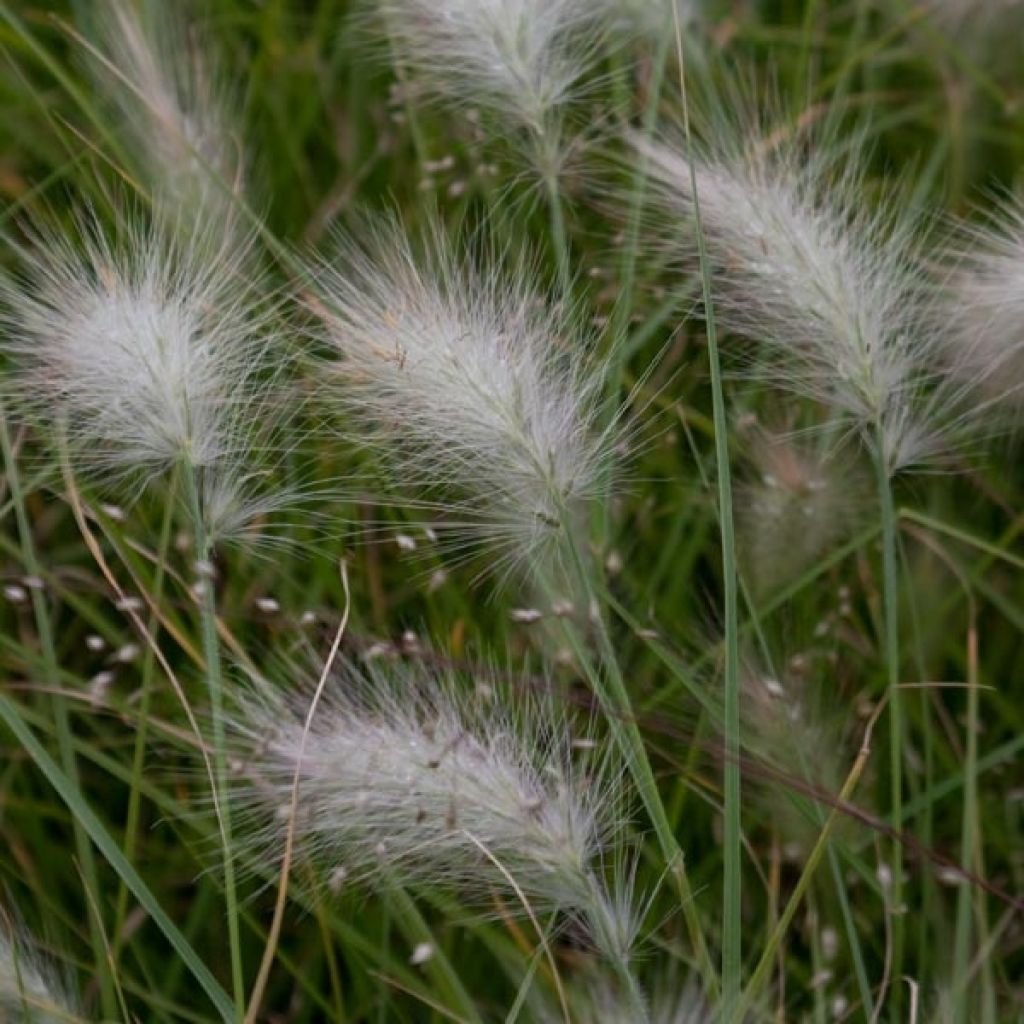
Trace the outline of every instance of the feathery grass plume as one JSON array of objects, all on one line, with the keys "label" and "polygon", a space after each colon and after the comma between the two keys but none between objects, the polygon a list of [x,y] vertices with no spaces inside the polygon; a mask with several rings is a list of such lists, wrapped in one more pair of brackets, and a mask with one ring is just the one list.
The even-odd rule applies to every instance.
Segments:
[{"label": "feathery grass plume", "polygon": [[483,108],[529,132],[536,161],[545,174],[556,173],[562,153],[561,119],[566,107],[578,96],[582,80],[593,61],[600,9],[590,0],[376,0],[380,22],[390,36],[394,60],[414,73],[438,98],[461,107]]},{"label": "feathery grass plume", "polygon": [[773,770],[813,786],[815,792],[830,794],[838,793],[854,754],[847,733],[850,718],[848,708],[834,699],[834,669],[825,652],[813,646],[789,658],[775,673],[766,669],[753,658],[746,659],[741,685],[744,697],[743,738],[744,748],[766,766],[766,787],[761,796],[786,842],[796,844],[795,848],[809,849],[817,837],[824,815],[822,807],[804,792],[787,790],[786,783],[774,777]]},{"label": "feathery grass plume", "polygon": [[962,409],[959,392],[936,367],[937,337],[923,326],[924,286],[914,238],[920,227],[892,204],[869,210],[862,204],[863,173],[847,147],[839,153],[822,140],[801,141],[785,123],[772,133],[757,117],[745,125],[723,123],[720,117],[707,144],[688,154],[684,143],[634,141],[649,160],[654,207],[663,225],[675,225],[666,243],[690,258],[697,254],[691,224],[694,200],[690,174],[693,161],[706,241],[716,284],[716,317],[719,323],[757,343],[751,358],[757,372],[775,384],[824,404],[854,428],[890,473],[939,457]]},{"label": "feathery grass plume", "polygon": [[990,224],[963,229],[956,245],[955,264],[936,310],[946,342],[946,359],[953,374],[996,423],[1004,415],[1018,422],[1024,409],[1024,201],[1009,197],[998,206]]},{"label": "feathery grass plume", "polygon": [[600,872],[602,863],[617,856],[625,810],[621,776],[602,756],[583,764],[574,752],[569,722],[544,698],[528,699],[517,692],[515,705],[490,679],[468,689],[460,680],[411,666],[359,670],[349,664],[339,669],[322,698],[303,749],[305,697],[260,681],[238,699],[232,730],[239,768],[235,806],[255,848],[277,858],[283,843],[296,768],[300,768],[295,841],[333,879],[348,883],[405,884],[450,890],[473,903],[487,904],[496,892],[506,896],[512,910],[521,907],[517,886],[535,914],[558,909],[577,922],[604,953],[622,958],[621,938],[636,931],[622,922],[622,900],[610,895]]},{"label": "feathery grass plume", "polygon": [[753,420],[741,424],[751,471],[740,485],[737,501],[740,561],[745,575],[757,593],[767,593],[792,581],[851,534],[865,514],[863,495],[870,492],[870,484],[853,459],[831,450],[825,437],[800,437],[791,432],[770,430]]},{"label": "feathery grass plume", "polygon": [[66,1024],[80,1019],[76,1003],[56,966],[41,957],[19,933],[17,929],[5,923],[0,930],[0,1020],[14,1024]]},{"label": "feathery grass plume", "polygon": [[144,481],[184,463],[201,477],[209,530],[218,536],[267,511],[267,498],[253,498],[259,482],[253,455],[269,438],[275,419],[274,389],[282,369],[282,350],[273,332],[274,312],[248,277],[247,247],[211,231],[170,232],[143,220],[135,208],[116,211],[116,231],[107,233],[94,213],[80,215],[75,236],[50,227],[37,230],[24,253],[21,276],[0,278],[0,346],[15,362],[9,386],[15,403],[30,416],[58,430],[83,468],[95,471],[104,481],[136,477]]},{"label": "feathery grass plume", "polygon": [[597,493],[618,433],[614,426],[596,429],[600,376],[587,362],[586,345],[575,317],[545,303],[527,270],[499,267],[498,253],[453,242],[436,224],[426,236],[422,255],[395,219],[371,227],[363,244],[351,236],[341,238],[337,262],[324,263],[311,276],[318,309],[340,358],[338,368],[346,386],[332,391],[364,428],[365,434],[392,462],[395,479],[404,487],[425,487],[442,494],[439,505],[449,516],[437,525],[459,539],[480,541],[496,568],[509,568],[552,553],[567,530],[584,530],[583,507]]},{"label": "feathery grass plume", "polygon": [[235,230],[239,217],[237,201],[244,185],[243,151],[236,133],[241,120],[236,100],[215,56],[199,43],[199,27],[188,20],[189,3],[144,2],[141,9],[127,0],[113,0],[98,13],[100,49],[97,53],[99,83],[123,116],[127,156],[138,159],[142,183],[151,196],[189,227],[214,221],[224,230]]}]

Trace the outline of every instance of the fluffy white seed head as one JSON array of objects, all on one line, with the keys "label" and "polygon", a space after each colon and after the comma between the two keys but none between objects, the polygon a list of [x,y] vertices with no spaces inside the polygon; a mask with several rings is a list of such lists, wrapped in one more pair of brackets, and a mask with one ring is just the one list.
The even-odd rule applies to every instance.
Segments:
[{"label": "fluffy white seed head", "polygon": [[5,930],[0,931],[0,1020],[21,1024],[63,1024],[80,1019],[73,999],[67,990],[64,980],[55,966],[44,959],[15,931]]},{"label": "fluffy white seed head", "polygon": [[77,238],[51,229],[37,232],[19,278],[0,278],[2,348],[13,359],[12,396],[27,414],[61,432],[83,469],[98,471],[103,477],[151,476],[183,462],[203,475],[206,509],[216,520],[244,519],[242,496],[255,480],[254,451],[274,420],[273,391],[283,352],[271,332],[272,312],[246,275],[246,247],[222,238],[219,248],[204,235],[194,238],[144,224],[134,210],[117,212],[117,237],[109,237],[94,216],[83,217]]},{"label": "fluffy white seed head", "polygon": [[395,60],[411,71],[441,99],[461,106],[486,108],[541,137],[551,133],[560,110],[572,99],[590,63],[593,50],[592,29],[598,23],[599,7],[589,0],[377,0],[381,21],[390,35]]},{"label": "fluffy white seed head", "polygon": [[238,221],[236,197],[243,187],[244,169],[237,129],[240,120],[236,103],[215,56],[199,42],[207,35],[188,19],[189,3],[147,2],[140,8],[126,0],[114,0],[103,7],[99,17],[100,47],[97,58],[99,82],[121,114],[128,154],[138,159],[146,191],[192,225],[212,220],[227,228]]},{"label": "fluffy white seed head", "polygon": [[755,765],[750,797],[770,816],[789,855],[796,860],[808,856],[820,830],[822,805],[839,791],[854,760],[861,723],[851,715],[843,674],[830,655],[830,650],[850,628],[839,607],[825,611],[813,630],[813,638],[797,652],[768,662],[759,653],[745,657],[741,673],[742,711],[742,747]]},{"label": "fluffy white seed head", "polygon": [[[933,393],[943,382],[933,372],[937,344],[934,332],[922,328],[922,280],[911,239],[915,226],[886,209],[871,213],[860,204],[861,179],[856,167],[840,168],[842,154],[802,146],[787,132],[771,135],[750,125],[744,130],[721,124],[712,148],[693,153],[697,190],[709,254],[714,264],[715,312],[720,324],[755,341],[755,369],[782,386],[825,404],[859,431],[892,471],[934,458],[944,445],[940,413],[947,404]],[[695,256],[694,203],[690,159],[683,145],[635,143],[650,164],[655,207],[664,222],[676,225],[672,242],[690,257]]]},{"label": "fluffy white seed head", "polygon": [[545,304],[526,271],[499,268],[493,252],[463,252],[438,229],[429,236],[421,256],[399,226],[388,222],[363,246],[343,239],[340,260],[315,274],[314,285],[344,381],[336,394],[391,461],[399,485],[421,485],[444,495],[448,527],[462,539],[475,539],[486,545],[496,564],[514,563],[542,552],[568,529],[596,488],[610,452],[610,436],[595,429],[599,377],[586,363],[585,345],[572,318]]},{"label": "fluffy white seed head", "polygon": [[871,492],[854,459],[831,450],[824,438],[772,431],[755,424],[745,430],[749,470],[740,484],[737,501],[739,550],[744,574],[759,593],[768,593],[792,580],[849,536],[861,519],[863,495]]},{"label": "fluffy white seed head", "polygon": [[596,872],[616,840],[622,809],[619,775],[598,762],[590,773],[573,755],[567,721],[546,702],[533,702],[518,693],[515,709],[495,683],[469,690],[450,678],[438,678],[413,669],[359,673],[349,668],[333,680],[318,706],[303,752],[303,731],[309,693],[284,697],[279,689],[261,685],[242,700],[234,720],[243,782],[235,803],[257,845],[277,856],[282,848],[296,766],[301,762],[296,830],[300,848],[331,875],[341,872],[347,885],[370,881],[445,888],[473,904],[486,904],[496,892],[506,896],[511,907],[521,907],[517,886],[535,911],[558,909],[585,925],[596,943],[619,931],[614,905]]},{"label": "fluffy white seed head", "polygon": [[958,244],[959,252],[944,296],[937,309],[947,343],[946,357],[952,371],[993,419],[1005,414],[1017,417],[1024,411],[1024,203],[1014,198],[999,205],[991,223],[965,231]]}]

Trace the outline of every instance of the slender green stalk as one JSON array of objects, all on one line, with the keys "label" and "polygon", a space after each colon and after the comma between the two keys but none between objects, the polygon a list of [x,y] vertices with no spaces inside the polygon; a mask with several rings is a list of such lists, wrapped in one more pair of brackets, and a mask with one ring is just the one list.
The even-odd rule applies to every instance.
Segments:
[{"label": "slender green stalk", "polygon": [[554,171],[544,174],[544,187],[548,206],[552,247],[556,262],[561,299],[567,300],[571,292],[571,268],[568,238],[557,175]]},{"label": "slender green stalk", "polygon": [[[243,1019],[245,1010],[245,992],[241,949],[231,821],[228,796],[223,705],[223,686],[220,649],[217,632],[213,575],[202,572],[200,582],[200,613],[205,672],[210,702],[213,734],[213,759],[218,813],[223,849],[224,882],[233,996],[238,1018]],[[196,468],[187,460],[183,460],[181,470],[194,532],[196,558],[201,571],[209,566],[212,556],[212,545],[206,529]]]},{"label": "slender green stalk", "polygon": [[[79,789],[79,779],[72,728],[66,699],[60,693],[61,686],[59,664],[52,625],[44,593],[35,585],[29,588],[47,686],[53,691],[51,700],[61,766],[64,773],[75,787]],[[26,508],[17,464],[4,410],[0,407],[0,437],[7,483],[15,515],[23,564],[28,575],[36,579],[41,579],[41,569]],[[117,1014],[116,998],[107,964],[106,948],[98,917],[99,909],[96,914],[88,914],[90,941],[100,988],[104,1015],[110,1017]],[[97,899],[100,893],[95,858],[86,830],[76,816],[72,814],[75,848],[86,889]]]},{"label": "slender green stalk", "polygon": [[[728,1018],[739,997],[742,972],[742,833],[741,810],[739,656],[738,584],[727,417],[714,311],[710,264],[707,253],[694,163],[689,163],[705,316],[707,345],[712,391],[719,520],[721,537],[725,636],[724,695],[724,780],[722,971],[723,1016]],[[691,143],[691,135],[683,48],[676,10],[676,30],[685,135],[688,149]]]},{"label": "slender green stalk", "polygon": [[799,97],[804,95],[805,89],[809,84],[809,75],[814,33],[817,24],[819,0],[808,0],[806,5],[802,29],[799,56],[796,67],[795,95]]},{"label": "slender green stalk", "polygon": [[[979,691],[977,675],[977,636],[972,616],[968,639],[967,718],[966,727],[967,735],[964,771],[964,789],[960,860],[965,870],[978,870],[973,851],[981,846],[981,823],[978,813],[978,793],[977,784]],[[974,887],[963,881],[958,890],[953,965],[954,1024],[969,1024],[969,966],[971,943],[971,922]]]},{"label": "slender green stalk", "polygon": [[[141,692],[132,763],[132,772],[123,844],[125,858],[134,863],[142,796],[141,784],[144,770],[151,700],[156,661],[152,644],[146,644],[141,675]],[[166,565],[172,535],[174,503],[167,501],[162,518],[157,553],[157,563],[152,595],[154,606],[159,606],[163,593]],[[115,916],[113,958],[116,965],[123,947],[122,932],[128,904],[128,888],[122,879],[117,898]],[[159,619],[155,611],[150,616],[148,630],[151,638],[155,641],[160,627]],[[172,479],[171,488],[173,494],[174,483]]]},{"label": "slender green stalk", "polygon": [[691,942],[709,995],[717,997],[718,987],[717,976],[708,951],[685,865],[685,855],[675,835],[663,803],[612,642],[610,638],[593,583],[567,514],[563,511],[563,524],[573,575],[582,595],[597,637],[602,672],[596,667],[577,630],[563,620],[565,635],[599,702],[613,736],[621,750],[654,829],[669,872],[675,884]]},{"label": "slender green stalk", "polygon": [[835,849],[830,845],[828,849],[829,862],[833,881],[834,890],[840,906],[861,1003],[861,1014],[868,1023],[874,1019],[875,1006],[868,974],[861,947],[846,885],[838,855]]},{"label": "slender green stalk", "polygon": [[[879,451],[876,458],[877,479],[882,533],[883,575],[883,631],[890,730],[890,808],[892,826],[898,829],[903,818],[903,710],[900,690],[899,603],[896,519],[891,477],[882,451],[881,436],[879,436]],[[903,909],[903,851],[899,839],[894,839],[890,855],[892,930],[892,976],[896,979],[902,978],[905,933]],[[903,986],[896,984],[890,989],[895,1013],[898,1018]]]}]

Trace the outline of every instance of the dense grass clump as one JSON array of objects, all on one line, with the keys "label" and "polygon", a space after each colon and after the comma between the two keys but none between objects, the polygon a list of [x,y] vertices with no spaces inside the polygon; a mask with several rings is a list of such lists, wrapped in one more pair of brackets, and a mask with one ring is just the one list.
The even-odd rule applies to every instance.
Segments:
[{"label": "dense grass clump", "polygon": [[850,0],[264,0],[17,0],[0,4],[0,927],[0,1021],[440,1022],[1001,1024],[1024,1020],[1024,734],[1021,417],[1024,400],[1024,6],[1014,0]]}]

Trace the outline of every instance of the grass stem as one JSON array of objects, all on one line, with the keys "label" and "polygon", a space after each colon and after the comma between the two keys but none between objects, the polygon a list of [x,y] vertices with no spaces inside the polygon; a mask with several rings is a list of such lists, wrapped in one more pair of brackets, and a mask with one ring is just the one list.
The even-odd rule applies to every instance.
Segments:
[{"label": "grass stem", "polygon": [[675,885],[692,947],[708,994],[717,997],[719,987],[716,973],[708,951],[685,864],[685,855],[676,837],[660,794],[638,723],[633,712],[628,690],[611,641],[592,578],[573,532],[566,521],[567,546],[575,579],[585,600],[585,605],[597,638],[601,669],[594,665],[591,654],[585,647],[578,631],[568,624],[564,625],[566,637],[597,698],[613,736],[623,753],[631,776],[652,824],[669,873]]},{"label": "grass stem", "polygon": [[[903,818],[903,708],[900,690],[899,589],[897,554],[897,525],[891,476],[883,453],[880,431],[876,461],[882,540],[883,570],[883,635],[890,731],[889,754],[891,824],[898,829]],[[902,978],[905,931],[903,919],[903,850],[899,840],[893,840],[890,854],[892,925],[892,973],[894,978]],[[899,1018],[899,1006],[902,1001],[902,985],[891,986],[895,1017]]]},{"label": "grass stem", "polygon": [[214,774],[223,850],[224,885],[233,998],[238,1018],[243,1019],[245,1011],[245,995],[231,821],[227,781],[223,689],[220,648],[217,630],[215,600],[215,582],[212,571],[213,550],[203,513],[198,470],[189,460],[183,460],[181,473],[194,532],[195,550],[199,575],[201,631],[206,680],[211,708]]},{"label": "grass stem", "polygon": [[571,293],[572,283],[571,266],[568,237],[559,186],[557,172],[547,172],[544,177],[544,186],[548,207],[552,247],[556,263],[561,301],[568,301]]},{"label": "grass stem", "polygon": [[[978,811],[978,793],[977,782],[979,703],[977,635],[972,603],[972,616],[968,636],[967,708],[963,811],[961,830],[960,863],[966,871],[975,871],[979,868],[974,853],[981,846],[981,823]],[[953,1024],[970,1024],[970,975],[971,923],[974,886],[962,883],[958,890],[953,963]]]},{"label": "grass stem", "polygon": [[[156,663],[152,645],[146,644],[142,669],[141,691],[132,762],[132,772],[123,843],[125,857],[130,863],[134,862],[141,806],[141,784],[144,772],[152,692]],[[158,607],[163,597],[167,559],[172,535],[174,504],[168,500],[162,517],[157,552],[157,561],[152,593],[153,604]],[[122,934],[127,908],[129,889],[122,879],[116,904],[113,955],[115,965],[123,947]],[[149,632],[155,641],[161,624],[154,610],[150,615]]]},{"label": "grass stem", "polygon": [[[739,655],[738,579],[727,417],[714,311],[710,266],[703,229],[695,166],[691,160],[689,164],[705,317],[707,349],[711,377],[722,567],[725,638],[725,651],[723,707],[724,750],[723,793],[724,798],[722,940],[722,1011],[724,1019],[728,1019],[739,997],[742,977],[742,834],[741,809]],[[677,10],[674,6],[686,147],[691,148],[691,131],[686,89],[686,67]]]}]

